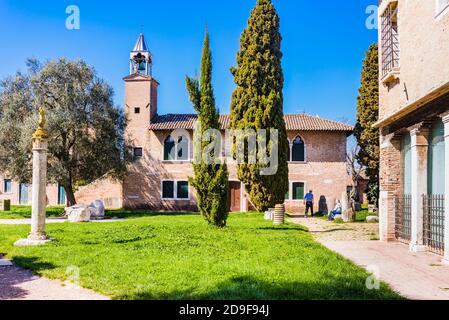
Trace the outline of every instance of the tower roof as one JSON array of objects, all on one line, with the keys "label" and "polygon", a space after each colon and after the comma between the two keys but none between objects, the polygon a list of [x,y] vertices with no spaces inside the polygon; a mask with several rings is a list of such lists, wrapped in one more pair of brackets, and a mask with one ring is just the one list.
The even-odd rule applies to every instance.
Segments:
[{"label": "tower roof", "polygon": [[139,37],[134,47],[133,52],[149,52],[148,47],[146,43],[145,38],[143,34],[144,33],[140,33]]}]

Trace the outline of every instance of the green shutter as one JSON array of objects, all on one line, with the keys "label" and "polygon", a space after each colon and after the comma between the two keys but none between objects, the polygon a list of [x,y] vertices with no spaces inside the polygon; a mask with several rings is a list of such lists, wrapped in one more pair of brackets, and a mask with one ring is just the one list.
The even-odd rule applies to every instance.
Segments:
[{"label": "green shutter", "polygon": [[305,187],[304,183],[293,183],[293,200],[303,200],[304,198],[304,193]]},{"label": "green shutter", "polygon": [[189,185],[187,181],[179,181],[177,184],[177,199],[188,199],[189,197]]},{"label": "green shutter", "polygon": [[443,120],[439,120],[434,122],[430,131],[429,139],[428,164],[428,193],[435,195],[444,195],[445,191],[445,151],[444,128]]},{"label": "green shutter", "polygon": [[403,136],[401,149],[402,157],[402,173],[403,187],[403,191],[405,195],[409,195],[412,193],[411,186],[412,167],[411,145],[411,138],[410,134],[407,134]]}]

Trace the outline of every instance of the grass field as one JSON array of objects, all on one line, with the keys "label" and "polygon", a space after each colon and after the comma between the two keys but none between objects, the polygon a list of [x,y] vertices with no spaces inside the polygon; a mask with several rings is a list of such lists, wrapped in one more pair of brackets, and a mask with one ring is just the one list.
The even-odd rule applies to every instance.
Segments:
[{"label": "grass field", "polygon": [[395,299],[400,298],[382,283],[380,290],[368,290],[366,286],[367,272],[315,242],[307,231],[296,225],[289,224],[275,228],[270,222],[264,221],[261,214],[231,214],[227,228],[219,229],[209,226],[197,215],[155,215],[113,223],[51,224],[47,226],[48,233],[55,241],[43,247],[17,248],[12,245],[18,239],[27,235],[30,226],[0,226],[0,251],[20,266],[31,269],[39,275],[62,280],[71,279],[79,273],[79,285],[109,296],[115,299],[332,299]]},{"label": "grass field", "polygon": [[[0,211],[0,219],[18,219],[31,218],[31,207],[29,206],[12,206],[10,211],[8,212]],[[57,217],[61,217],[64,213],[64,207],[62,206],[60,207],[48,207],[46,211],[47,217],[52,218]]]}]

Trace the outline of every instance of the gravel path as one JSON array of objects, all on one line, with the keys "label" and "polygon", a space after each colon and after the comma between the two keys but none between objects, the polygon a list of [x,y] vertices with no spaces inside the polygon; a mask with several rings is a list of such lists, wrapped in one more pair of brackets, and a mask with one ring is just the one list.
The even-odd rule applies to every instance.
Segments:
[{"label": "gravel path", "polygon": [[321,218],[307,218],[300,216],[295,216],[290,218],[290,221],[304,226],[308,228],[310,233],[313,234],[316,239],[321,242],[326,241],[349,241],[358,240],[363,241],[378,240],[379,236],[379,225],[376,223],[349,223],[339,224],[325,220]]},{"label": "gravel path", "polygon": [[65,284],[61,282],[39,277],[34,275],[29,271],[14,266],[9,267],[0,267],[0,300],[109,300],[109,298],[101,295],[89,290],[78,287],[70,283]]}]

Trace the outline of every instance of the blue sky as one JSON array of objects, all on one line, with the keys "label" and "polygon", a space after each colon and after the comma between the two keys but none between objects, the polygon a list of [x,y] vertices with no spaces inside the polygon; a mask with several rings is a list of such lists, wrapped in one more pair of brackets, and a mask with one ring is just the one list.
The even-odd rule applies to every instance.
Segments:
[{"label": "blue sky", "polygon": [[[228,113],[234,84],[229,69],[236,64],[235,59],[239,44],[240,35],[245,26],[255,0],[233,0],[219,1],[203,0],[181,1],[139,1],[46,0],[34,1],[0,0],[0,7],[0,79],[25,68],[25,61],[29,56],[44,60],[65,56],[71,59],[82,58],[96,68],[99,77],[103,78],[115,89],[115,104],[122,106],[124,90],[122,78],[129,73],[129,52],[132,48],[142,27],[154,59],[153,75],[161,84],[159,95],[159,113],[194,113],[187,96],[184,79],[186,75],[194,75],[199,66],[204,29],[207,23],[210,31],[214,62],[214,81],[217,104],[222,113]],[[284,38],[282,49],[284,54],[283,65],[285,77],[284,98],[284,113],[299,113],[305,112],[327,118],[354,123],[356,99],[364,53],[370,44],[377,41],[377,30],[367,30],[365,23],[368,16],[365,12],[368,5],[376,4],[378,0],[359,0],[343,1],[273,0],[281,19],[281,32]],[[76,5],[80,8],[81,30],[66,30],[65,23],[67,16],[65,12],[68,5]]]}]

